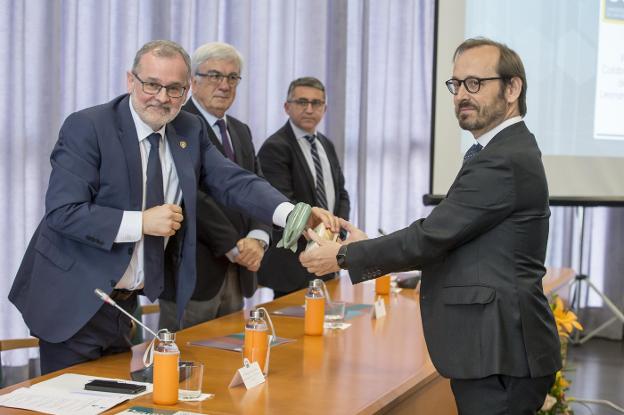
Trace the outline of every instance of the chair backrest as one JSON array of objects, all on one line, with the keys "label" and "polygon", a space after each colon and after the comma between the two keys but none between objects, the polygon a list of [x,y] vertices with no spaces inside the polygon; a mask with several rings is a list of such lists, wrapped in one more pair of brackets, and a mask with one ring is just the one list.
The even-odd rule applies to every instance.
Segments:
[{"label": "chair backrest", "polygon": [[39,340],[36,338],[29,337],[31,338],[24,338],[12,339],[0,340],[0,387],[4,387],[3,375],[2,370],[2,359],[1,352],[11,350],[27,348],[33,348],[39,346]]}]

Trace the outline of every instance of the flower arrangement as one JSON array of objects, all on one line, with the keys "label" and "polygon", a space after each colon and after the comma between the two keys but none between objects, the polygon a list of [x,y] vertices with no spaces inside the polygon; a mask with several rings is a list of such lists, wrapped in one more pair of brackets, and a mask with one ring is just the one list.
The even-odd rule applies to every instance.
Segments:
[{"label": "flower arrangement", "polygon": [[[566,398],[565,393],[571,383],[566,379],[562,370],[556,372],[556,378],[554,383],[546,398],[545,403],[537,415],[567,415],[572,413],[569,407],[570,400]],[[578,321],[577,316],[571,311],[566,309],[563,302],[560,297],[554,296],[554,300],[551,305],[561,343],[561,351],[564,368],[566,363],[567,347],[569,336],[574,329],[583,330],[582,326]]]}]

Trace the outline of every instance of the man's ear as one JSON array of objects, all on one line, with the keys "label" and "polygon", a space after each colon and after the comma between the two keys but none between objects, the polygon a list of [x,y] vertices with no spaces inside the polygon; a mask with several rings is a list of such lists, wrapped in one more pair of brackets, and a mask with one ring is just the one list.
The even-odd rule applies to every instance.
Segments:
[{"label": "man's ear", "polygon": [[512,77],[510,81],[506,84],[505,89],[505,97],[508,103],[513,103],[517,101],[521,93],[522,89],[522,80],[518,77]]}]

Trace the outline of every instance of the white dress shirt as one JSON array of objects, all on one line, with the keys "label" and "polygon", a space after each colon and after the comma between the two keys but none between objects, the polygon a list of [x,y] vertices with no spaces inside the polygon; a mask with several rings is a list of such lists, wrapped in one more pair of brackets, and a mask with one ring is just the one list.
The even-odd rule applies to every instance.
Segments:
[{"label": "white dress shirt", "polygon": [[[330,162],[323,146],[318,138],[317,132],[316,131],[312,134],[317,135],[317,148],[322,167],[323,178],[326,197],[328,206],[327,210],[333,213],[334,211],[336,198],[335,195],[335,189]],[[298,143],[303,153],[311,172],[316,186],[316,178],[314,162],[312,157],[311,148],[311,143],[304,137],[311,134],[311,133],[305,131],[296,126],[290,119],[289,121]]]},{"label": "white dress shirt", "polygon": [[[144,284],[144,243],[142,227],[142,211],[124,211],[119,230],[115,239],[116,243],[129,242],[136,242],[129,265],[115,288],[132,290],[141,289]],[[164,203],[169,204],[180,204],[182,197],[177,174],[169,146],[165,136],[165,125],[158,132],[161,136],[161,143],[159,147],[159,155],[162,167],[163,179]],[[134,109],[130,99],[130,109],[138,137],[141,158],[143,187],[142,208],[145,209],[147,170],[147,162],[151,146],[147,137],[154,132],[149,126],[142,121]],[[169,242],[166,236],[164,246]]]},{"label": "white dress shirt", "polygon": [[522,116],[515,116],[504,121],[500,124],[479,137],[476,141],[480,144],[485,148],[488,143],[501,131],[506,128],[523,120]]}]

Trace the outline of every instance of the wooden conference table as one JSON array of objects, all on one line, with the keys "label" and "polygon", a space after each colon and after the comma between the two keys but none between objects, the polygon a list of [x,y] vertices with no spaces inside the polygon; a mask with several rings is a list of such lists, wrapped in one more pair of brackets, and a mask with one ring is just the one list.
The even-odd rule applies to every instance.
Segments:
[{"label": "wooden conference table", "polygon": [[[238,368],[242,366],[241,353],[189,345],[189,342],[243,332],[245,319],[242,311],[179,332],[176,341],[181,351],[181,359],[204,362],[203,392],[216,394],[214,398],[196,403],[179,402],[175,407],[153,405],[150,395],[143,396],[116,407],[107,413],[115,413],[134,405],[215,414],[371,414],[375,413],[412,414],[416,413],[457,414],[448,381],[440,377],[432,365],[424,342],[417,291],[407,289],[385,297],[387,317],[374,321],[368,313],[349,320],[352,326],[345,330],[326,331],[324,337],[303,336],[303,319],[299,318],[271,315],[278,336],[295,339],[295,341],[272,348],[269,375],[265,383],[247,391],[243,386],[228,388],[229,383]],[[75,373],[125,379],[129,379],[130,353],[122,353],[79,365],[0,390],[0,394],[39,382],[62,373]],[[352,286],[348,278],[344,277],[327,284],[332,298],[348,302],[372,304],[375,297],[373,283],[365,283]],[[573,270],[557,269],[549,271],[543,282],[547,291],[559,288],[574,276]],[[303,304],[303,290],[264,305],[270,312],[284,307]],[[2,414],[24,414],[29,412],[2,407]]]}]

